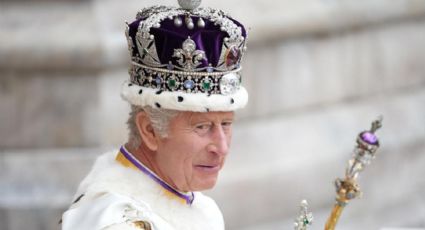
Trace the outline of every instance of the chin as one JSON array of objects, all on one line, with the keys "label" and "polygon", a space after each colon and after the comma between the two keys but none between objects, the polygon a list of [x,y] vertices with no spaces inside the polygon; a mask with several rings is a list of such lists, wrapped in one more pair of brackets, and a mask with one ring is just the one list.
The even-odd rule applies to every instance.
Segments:
[{"label": "chin", "polygon": [[208,178],[208,179],[201,180],[200,183],[198,183],[195,185],[193,190],[196,191],[200,191],[212,189],[215,185],[217,180],[217,178],[212,179]]}]

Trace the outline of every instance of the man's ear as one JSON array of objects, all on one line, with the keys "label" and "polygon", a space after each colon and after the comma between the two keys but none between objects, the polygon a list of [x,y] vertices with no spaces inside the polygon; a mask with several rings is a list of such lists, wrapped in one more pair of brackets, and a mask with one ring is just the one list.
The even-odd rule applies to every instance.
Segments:
[{"label": "man's ear", "polygon": [[158,144],[157,135],[154,130],[152,126],[151,122],[149,118],[145,112],[139,112],[136,116],[136,124],[143,143],[152,151],[156,151],[158,147]]}]

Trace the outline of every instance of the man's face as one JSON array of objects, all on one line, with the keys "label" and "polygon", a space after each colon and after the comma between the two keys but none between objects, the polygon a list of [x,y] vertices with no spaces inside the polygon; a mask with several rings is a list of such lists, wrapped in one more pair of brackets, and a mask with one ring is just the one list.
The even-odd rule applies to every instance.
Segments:
[{"label": "man's face", "polygon": [[234,116],[234,112],[209,112],[205,113],[183,112],[170,121],[167,138],[160,138],[155,159],[159,172],[159,176],[171,185],[181,191],[198,191],[212,188],[215,184],[220,170],[223,166],[226,157],[229,150],[232,133],[232,125]]}]

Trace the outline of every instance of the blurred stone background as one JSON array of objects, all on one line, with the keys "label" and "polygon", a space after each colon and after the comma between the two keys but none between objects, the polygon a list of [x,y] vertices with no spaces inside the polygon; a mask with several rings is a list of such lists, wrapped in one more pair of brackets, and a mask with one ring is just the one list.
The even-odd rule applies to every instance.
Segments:
[{"label": "blurred stone background", "polygon": [[[204,0],[203,5],[225,9],[250,28],[249,48],[244,63],[244,83],[250,93],[249,106],[238,114],[231,154],[216,188],[208,192],[221,207],[229,230],[262,229],[266,230],[291,229],[301,199],[307,198],[315,215],[315,224],[311,229],[322,229],[334,201],[333,179],[342,176],[358,132],[369,128],[370,122],[379,115],[384,115],[384,127],[379,133],[382,145],[377,160],[359,176],[364,198],[352,202],[342,215],[337,229],[353,230],[392,227],[425,228],[425,0],[367,1],[343,0],[261,0]],[[124,33],[124,21],[133,19],[138,9],[154,4],[176,5],[175,1],[131,0],[124,1],[112,0],[0,0],[0,230],[48,230],[59,229],[57,222],[69,204],[79,182],[89,170],[94,159],[103,151],[118,147],[125,141],[127,134],[125,123],[129,107],[119,96],[121,82],[128,77],[127,68],[129,61]]]}]

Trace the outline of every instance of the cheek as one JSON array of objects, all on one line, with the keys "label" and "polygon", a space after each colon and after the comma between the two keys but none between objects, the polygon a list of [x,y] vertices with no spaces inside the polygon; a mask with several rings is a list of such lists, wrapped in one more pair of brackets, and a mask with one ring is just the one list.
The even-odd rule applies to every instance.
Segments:
[{"label": "cheek", "polygon": [[193,172],[193,166],[201,163],[205,163],[205,161],[209,158],[207,148],[209,141],[204,138],[197,136],[198,137],[193,137],[188,140],[190,141],[186,141],[179,146],[179,155],[181,162],[184,167],[182,170],[186,173],[186,177],[191,177],[191,176]]},{"label": "cheek", "polygon": [[187,136],[179,142],[182,147],[183,145],[185,149],[189,152],[197,152],[197,150],[199,150],[206,147],[205,146],[209,143],[209,141],[208,137],[201,136],[195,133],[192,134]]},{"label": "cheek", "polygon": [[227,133],[226,134],[226,138],[228,146],[232,145],[231,144],[232,138],[232,130],[231,130]]},{"label": "cheek", "polygon": [[192,161],[197,157],[204,147],[203,146],[202,141],[195,137],[191,136],[190,137],[182,138],[176,141],[173,145],[169,145],[168,149],[172,155],[173,160],[176,165],[180,165],[183,167],[187,167],[192,165]]},{"label": "cheek", "polygon": [[[207,147],[210,142],[208,138],[202,137],[196,135],[182,135],[178,138],[166,141],[161,147],[161,151],[166,159],[161,159],[167,162],[168,167],[170,167],[181,172],[185,172],[185,174],[190,174],[192,171],[192,165],[198,163],[206,158],[207,154]],[[231,134],[227,139],[230,145]]]}]

